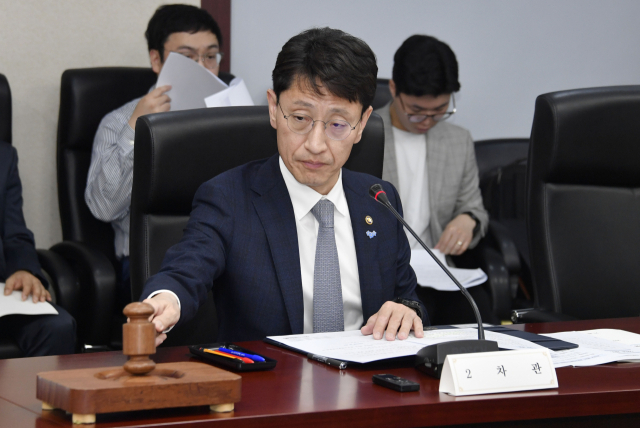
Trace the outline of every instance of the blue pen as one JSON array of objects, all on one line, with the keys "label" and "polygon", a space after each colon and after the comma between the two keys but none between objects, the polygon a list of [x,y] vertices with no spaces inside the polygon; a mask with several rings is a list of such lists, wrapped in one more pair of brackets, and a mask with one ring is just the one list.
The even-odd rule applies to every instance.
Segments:
[{"label": "blue pen", "polygon": [[265,359],[262,357],[257,355],[249,354],[234,350],[229,349],[224,347],[221,347],[217,349],[219,350],[219,351],[242,357],[248,358],[255,361],[260,362],[265,362]]}]

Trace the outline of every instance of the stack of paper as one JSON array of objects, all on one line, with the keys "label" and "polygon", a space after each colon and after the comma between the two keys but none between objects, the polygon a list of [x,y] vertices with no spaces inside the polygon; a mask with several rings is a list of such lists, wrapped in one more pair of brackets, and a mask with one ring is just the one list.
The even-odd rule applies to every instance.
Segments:
[{"label": "stack of paper", "polygon": [[254,105],[245,84],[241,78],[236,78],[228,86],[214,74],[194,61],[182,55],[171,52],[167,58],[158,77],[156,87],[171,85],[171,89],[167,93],[171,100],[171,111],[193,109],[209,107]]},{"label": "stack of paper", "polygon": [[640,335],[622,330],[602,329],[601,330],[579,331],[555,333],[545,333],[544,335],[550,337],[578,344],[579,348],[552,352],[552,359],[556,368],[567,366],[582,367],[617,362],[634,362],[640,359]]},{"label": "stack of paper", "polygon": [[[349,362],[364,363],[391,358],[415,355],[419,350],[428,345],[457,340],[478,339],[478,333],[477,329],[449,329],[425,331],[423,338],[416,338],[412,332],[406,340],[387,341],[387,339],[375,340],[372,335],[364,336],[359,330],[342,332],[276,336],[268,337],[270,340],[305,353],[310,353]],[[485,331],[485,339],[497,341],[500,349],[541,349],[542,347],[531,342],[515,337],[489,331]]]},{"label": "stack of paper", "polygon": [[[349,362],[364,363],[391,358],[414,355],[425,346],[447,341],[477,339],[478,331],[473,328],[459,328],[455,329],[425,330],[423,338],[416,338],[412,332],[407,340],[374,340],[372,336],[364,336],[359,330],[342,332],[292,335],[284,336],[271,336],[269,340],[304,353],[310,353]],[[576,349],[558,351],[549,350],[555,368],[570,366],[578,367],[591,366],[615,362],[636,361],[640,359],[640,335],[621,330],[602,329],[578,332],[544,333],[545,336],[580,345]],[[512,350],[523,349],[539,349],[544,347],[532,342],[513,336],[485,330],[485,339],[498,342],[499,348]]]},{"label": "stack of paper", "polygon": [[[410,263],[416,274],[418,284],[423,287],[428,287],[443,291],[459,291],[457,286],[424,249],[412,250]],[[448,268],[453,275],[466,289],[483,283],[488,279],[486,273],[480,269],[468,269],[452,268]],[[437,250],[431,250],[439,259],[446,266],[445,256]]]}]

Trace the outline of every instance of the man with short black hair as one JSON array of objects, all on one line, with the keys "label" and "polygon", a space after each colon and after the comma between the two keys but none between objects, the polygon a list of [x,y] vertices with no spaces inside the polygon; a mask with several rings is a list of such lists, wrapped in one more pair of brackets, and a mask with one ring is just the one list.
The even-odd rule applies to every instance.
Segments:
[{"label": "man with short black hair", "polygon": [[[483,205],[472,137],[467,130],[445,121],[456,112],[454,93],[460,89],[456,56],[447,44],[431,36],[415,35],[406,39],[394,55],[393,78],[388,82],[393,101],[376,111],[382,117],[385,128],[385,151],[383,178],[396,186],[403,202],[405,219],[428,246],[448,255],[460,255],[477,244],[488,228],[488,214]],[[443,324],[474,322],[475,318],[465,298],[459,292],[442,292],[420,286],[418,295],[426,305],[434,323]],[[480,309],[483,321],[498,322],[491,310],[490,298],[482,286],[468,289]],[[418,249],[423,247],[411,236],[407,235],[412,249]]]},{"label": "man with short black hair", "polygon": [[[91,161],[85,193],[85,200],[91,212],[97,219],[111,223],[115,233],[115,254],[122,264],[122,276],[119,293],[119,306],[122,307],[131,300],[129,277],[129,231],[131,198],[133,174],[134,130],[137,118],[143,115],[169,111],[170,107],[170,100],[166,92],[172,88],[168,86],[153,87],[147,95],[141,98],[135,99],[105,116],[99,126],[94,140]],[[170,52],[176,52],[194,60],[218,76],[221,57],[222,34],[218,25],[208,12],[195,6],[176,4],[159,6],[149,22],[145,34],[148,44],[150,62],[154,73],[159,74]]]},{"label": "man with short black hair", "polygon": [[[372,111],[370,105],[375,93],[377,70],[375,55],[363,41],[338,30],[323,28],[308,30],[290,39],[282,48],[272,74],[274,88],[267,91],[271,124],[277,131],[278,155],[227,171],[203,184],[196,193],[192,212],[182,240],[168,251],[159,273],[150,278],[142,292],[154,309],[153,321],[159,334],[157,342],[164,341],[166,329],[193,317],[216,279],[217,286],[213,290],[219,321],[219,341],[262,340],[265,336],[360,329],[363,334],[389,340],[406,339],[411,331],[421,338],[426,314],[415,293],[416,277],[409,263],[410,249],[401,225],[392,214],[368,195],[369,186],[382,181],[375,177],[342,168],[349,156],[353,145],[358,143]],[[382,182],[391,202],[401,212],[400,200],[393,186]],[[372,237],[365,232],[373,227],[366,220],[372,221],[378,237]]]},{"label": "man with short black hair", "polygon": [[[458,255],[475,246],[486,231],[488,224],[488,215],[482,203],[473,141],[469,132],[460,127],[444,121],[456,112],[454,93],[460,90],[458,79],[458,64],[454,53],[447,44],[431,36],[415,35],[408,38],[397,51],[394,57],[393,76],[388,85],[393,99],[390,104],[376,111],[383,119],[385,127],[385,154],[383,178],[395,185],[400,194],[405,211],[405,219],[428,245],[439,250],[445,254]],[[409,237],[412,248],[421,248],[413,237]]]}]

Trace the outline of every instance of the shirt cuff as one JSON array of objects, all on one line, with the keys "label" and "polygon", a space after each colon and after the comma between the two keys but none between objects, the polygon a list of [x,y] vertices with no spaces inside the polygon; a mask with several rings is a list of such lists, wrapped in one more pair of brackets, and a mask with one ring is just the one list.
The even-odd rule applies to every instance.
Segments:
[{"label": "shirt cuff", "polygon": [[[150,299],[157,295],[161,293],[169,293],[174,296],[178,304],[179,308],[180,311],[181,309],[181,305],[180,300],[177,295],[173,292],[169,290],[163,289],[154,292],[150,294],[146,299]],[[175,325],[161,332],[166,334],[166,333],[170,332]]]}]

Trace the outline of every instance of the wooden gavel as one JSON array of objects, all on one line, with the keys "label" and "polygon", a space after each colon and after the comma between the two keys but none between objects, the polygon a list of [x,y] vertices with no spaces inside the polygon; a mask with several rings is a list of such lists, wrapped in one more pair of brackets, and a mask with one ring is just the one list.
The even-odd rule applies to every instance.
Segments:
[{"label": "wooden gavel", "polygon": [[129,360],[123,365],[124,370],[133,375],[144,375],[154,370],[156,363],[148,357],[152,354],[155,354],[156,350],[155,344],[156,332],[154,324],[149,321],[149,317],[154,313],[153,307],[146,303],[134,302],[129,304],[124,308],[123,312],[129,319],[128,323],[123,324],[123,354],[129,356]]}]

